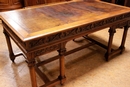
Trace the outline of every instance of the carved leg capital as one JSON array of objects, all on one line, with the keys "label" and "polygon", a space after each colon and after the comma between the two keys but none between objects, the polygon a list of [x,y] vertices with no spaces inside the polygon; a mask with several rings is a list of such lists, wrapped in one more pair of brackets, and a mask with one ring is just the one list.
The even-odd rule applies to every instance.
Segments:
[{"label": "carved leg capital", "polygon": [[36,64],[35,59],[31,60],[26,60],[27,63],[29,67],[31,67],[35,66],[35,62]]},{"label": "carved leg capital", "polygon": [[110,36],[114,35],[115,32],[116,34],[116,29],[114,28],[110,28],[109,31],[108,31]]},{"label": "carved leg capital", "polygon": [[58,51],[60,56],[64,55],[66,51],[66,48],[62,48],[64,49],[56,50]]}]

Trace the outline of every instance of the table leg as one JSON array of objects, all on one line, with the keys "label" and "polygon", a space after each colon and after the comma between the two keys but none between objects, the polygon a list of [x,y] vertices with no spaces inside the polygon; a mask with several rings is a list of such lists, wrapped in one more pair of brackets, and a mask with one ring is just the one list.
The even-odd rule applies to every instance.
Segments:
[{"label": "table leg", "polygon": [[8,48],[9,52],[9,55],[12,62],[14,62],[15,58],[15,55],[14,55],[11,43],[10,38],[8,34],[9,33],[6,33],[5,29],[3,32],[5,36]]},{"label": "table leg", "polygon": [[121,49],[121,54],[125,49],[125,45],[124,47],[126,39],[128,30],[128,28],[130,27],[126,26],[125,25],[124,30],[122,38],[122,41],[120,46],[119,49]]},{"label": "table leg", "polygon": [[60,76],[58,78],[60,79],[60,83],[63,84],[64,84],[66,76],[65,78],[65,61],[64,54],[66,51],[66,49],[64,48],[59,50],[58,51],[60,56],[59,60],[60,72]]},{"label": "table leg", "polygon": [[60,74],[59,79],[62,81],[59,83],[64,84],[65,81],[61,79],[67,78],[65,76],[65,68],[64,63],[65,65],[64,60],[64,56],[61,56],[59,60],[60,62]]},{"label": "table leg", "polygon": [[110,56],[109,56],[111,52],[113,39],[114,33],[117,31],[113,28],[110,28],[109,31],[109,38],[107,51],[105,55],[106,59],[107,62],[108,60]]},{"label": "table leg", "polygon": [[27,61],[29,69],[31,81],[32,87],[37,87],[36,75],[35,68],[35,59],[30,57],[31,56],[27,56],[28,60]]}]

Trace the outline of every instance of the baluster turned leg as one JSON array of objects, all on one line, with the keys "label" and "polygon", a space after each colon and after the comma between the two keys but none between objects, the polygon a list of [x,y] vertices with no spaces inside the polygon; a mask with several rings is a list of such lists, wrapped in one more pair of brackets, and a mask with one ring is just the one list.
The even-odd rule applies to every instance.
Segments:
[{"label": "baluster turned leg", "polygon": [[64,48],[60,48],[62,49],[58,50],[60,56],[59,61],[60,66],[59,64],[60,68],[60,76],[58,78],[60,79],[60,83],[63,84],[64,84],[66,76],[65,78],[65,61],[64,54],[66,51],[66,49]]},{"label": "baluster turned leg", "polygon": [[110,56],[112,45],[114,33],[117,31],[113,28],[110,28],[109,31],[109,38],[107,51],[105,55],[106,59],[107,62]]},{"label": "baluster turned leg", "polygon": [[119,48],[120,50],[121,48],[121,54],[125,49],[125,45],[124,47],[126,39],[128,30],[129,27],[127,26],[125,26],[124,29],[122,40],[121,44]]},{"label": "baluster turned leg", "polygon": [[14,55],[11,43],[9,35],[7,34],[5,30],[3,32],[5,35],[6,40],[9,52],[9,55],[12,62],[14,62],[15,58],[15,55]]},{"label": "baluster turned leg", "polygon": [[28,54],[27,57],[28,60],[27,61],[29,69],[31,81],[32,87],[37,87],[36,75],[35,68],[35,59],[31,58],[31,54],[30,57]]}]

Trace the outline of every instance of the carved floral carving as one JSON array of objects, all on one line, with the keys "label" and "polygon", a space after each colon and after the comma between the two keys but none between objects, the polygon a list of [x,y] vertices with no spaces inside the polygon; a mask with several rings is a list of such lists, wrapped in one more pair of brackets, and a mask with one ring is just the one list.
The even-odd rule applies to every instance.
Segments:
[{"label": "carved floral carving", "polygon": [[34,57],[47,53],[52,51],[60,49],[61,44],[60,46],[60,44],[55,44],[57,45],[51,45],[53,46],[46,47],[42,49],[40,49],[34,52],[32,55],[34,55]]}]

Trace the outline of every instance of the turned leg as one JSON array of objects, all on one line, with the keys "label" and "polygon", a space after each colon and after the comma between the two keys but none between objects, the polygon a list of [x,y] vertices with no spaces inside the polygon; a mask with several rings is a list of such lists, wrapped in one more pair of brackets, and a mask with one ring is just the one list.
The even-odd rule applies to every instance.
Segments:
[{"label": "turned leg", "polygon": [[64,54],[66,51],[66,49],[64,48],[59,50],[58,51],[60,56],[59,61],[60,66],[59,64],[60,68],[60,76],[58,78],[60,79],[60,83],[63,84],[64,84],[66,76],[65,78],[65,61]]},{"label": "turned leg", "polygon": [[130,27],[126,26],[125,25],[124,30],[122,38],[122,41],[120,46],[119,49],[121,49],[121,53],[124,51],[125,47],[125,45],[124,47],[127,35],[128,29]]},{"label": "turned leg", "polygon": [[5,30],[3,32],[5,36],[8,48],[9,52],[9,55],[12,62],[14,62],[15,58],[15,55],[14,55],[11,43],[9,35],[7,34]]},{"label": "turned leg", "polygon": [[27,59],[27,61],[29,69],[31,81],[32,87],[37,87],[36,75],[35,68],[35,59],[30,57],[31,56],[27,56],[28,61]]},{"label": "turned leg", "polygon": [[109,38],[107,51],[105,55],[106,59],[107,62],[108,60],[110,56],[109,56],[111,52],[112,45],[114,33],[117,31],[113,28],[110,28],[109,31]]}]

